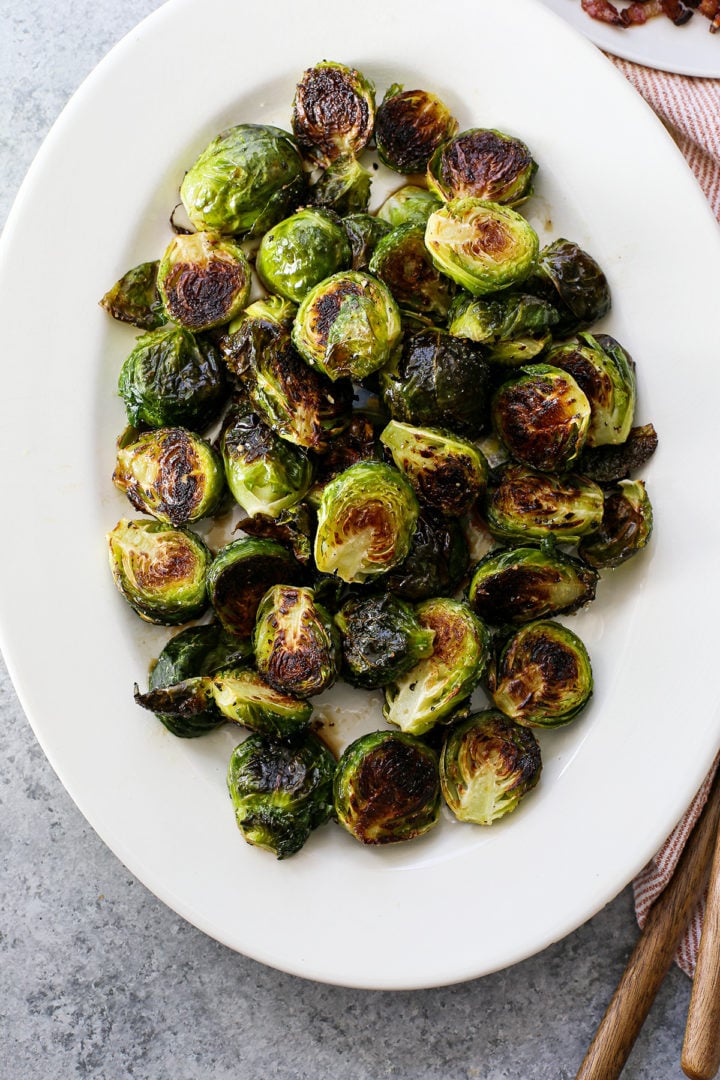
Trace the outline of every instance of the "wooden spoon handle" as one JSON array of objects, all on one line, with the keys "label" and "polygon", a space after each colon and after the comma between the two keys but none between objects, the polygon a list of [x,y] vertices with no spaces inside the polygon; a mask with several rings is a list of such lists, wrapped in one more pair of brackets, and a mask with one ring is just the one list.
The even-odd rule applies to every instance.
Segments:
[{"label": "wooden spoon handle", "polygon": [[716,1075],[720,1066],[720,831],[717,837],[705,911],[701,938],[689,1009],[681,1062],[684,1073],[693,1080],[712,1080]]},{"label": "wooden spoon handle", "polygon": [[671,881],[651,908],[644,928],[577,1075],[575,1080],[615,1080],[620,1074],[665,975],[671,964],[680,940],[707,879],[707,872],[720,822],[720,770],[714,781],[706,804],[681,855]]}]

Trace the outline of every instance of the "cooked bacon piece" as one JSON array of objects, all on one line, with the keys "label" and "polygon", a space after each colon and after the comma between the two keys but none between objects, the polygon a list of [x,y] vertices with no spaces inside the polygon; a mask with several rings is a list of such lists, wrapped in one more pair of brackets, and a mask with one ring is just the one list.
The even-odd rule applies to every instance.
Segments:
[{"label": "cooked bacon piece", "polygon": [[613,25],[621,26],[625,25],[619,12],[609,0],[582,0],[581,7],[591,17],[597,20],[609,23]]}]

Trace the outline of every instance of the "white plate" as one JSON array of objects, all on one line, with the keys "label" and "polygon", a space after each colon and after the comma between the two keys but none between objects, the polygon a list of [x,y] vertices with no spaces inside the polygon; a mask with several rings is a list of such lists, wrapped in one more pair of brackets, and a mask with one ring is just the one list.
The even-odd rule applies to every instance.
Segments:
[{"label": "white plate", "polygon": [[[542,0],[545,4],[564,18],[602,49],[616,56],[664,71],[700,77],[720,78],[720,33],[710,34],[710,21],[697,13],[685,26],[677,27],[665,15],[652,18],[646,24],[623,29],[595,20],[582,10],[581,0]],[[627,5],[621,1],[615,7],[622,8]]]},{"label": "white plate", "polygon": [[[56,772],[96,830],[130,869],[173,909],[227,945],[278,968],[316,979],[361,987],[410,988],[460,981],[511,964],[570,932],[614,896],[657,848],[704,777],[720,740],[716,687],[719,503],[713,496],[719,385],[715,284],[720,278],[720,239],[698,188],[663,128],[597,50],[533,0],[503,4],[462,0],[447,21],[431,23],[412,0],[365,0],[361,19],[351,4],[328,13],[324,0],[276,0],[272,12],[226,0],[175,0],[150,17],[106,58],[67,107],[31,168],[7,227],[0,257],[0,309],[4,364],[0,430],[6,521],[0,537],[0,603],[3,647],[28,716]],[[134,332],[109,320],[96,301],[126,268],[159,255],[170,235],[166,220],[184,170],[212,135],[232,122],[263,119],[287,124],[294,83],[304,68],[325,56],[352,62],[384,87],[394,80],[435,89],[454,107],[463,126],[490,125],[525,136],[541,165],[530,209],[543,241],[566,234],[594,253],[608,274],[616,303],[607,325],[638,360],[642,420],[653,419],[662,443],[646,475],[657,513],[656,536],[646,554],[603,580],[595,606],[572,621],[592,651],[597,689],[593,704],[571,727],[544,736],[544,781],[516,814],[487,830],[445,821],[428,837],[393,849],[366,850],[332,824],[317,832],[299,855],[282,863],[246,845],[236,830],[224,780],[229,750],[240,734],[229,727],[197,741],[176,740],[132,702],[132,687],[168,633],[142,624],[121,600],[109,577],[103,535],[129,507],[109,482],[123,411],[113,387]],[[336,713],[339,742],[367,720],[365,698],[355,694],[350,711]]]}]

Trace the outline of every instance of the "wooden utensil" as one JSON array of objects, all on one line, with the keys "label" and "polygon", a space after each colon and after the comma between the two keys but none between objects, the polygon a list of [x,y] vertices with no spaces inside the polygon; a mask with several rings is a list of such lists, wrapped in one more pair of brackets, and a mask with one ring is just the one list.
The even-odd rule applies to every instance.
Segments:
[{"label": "wooden utensil", "polygon": [[684,1073],[693,1080],[712,1080],[720,1067],[720,830],[717,836],[705,910],[700,944],[689,1009],[681,1062]]},{"label": "wooden utensil", "polygon": [[622,1070],[663,979],[671,964],[680,940],[707,879],[707,874],[720,821],[720,770],[714,780],[705,806],[684,848],[671,881],[650,909],[644,928],[608,1007],[576,1076],[576,1080],[616,1080]]}]

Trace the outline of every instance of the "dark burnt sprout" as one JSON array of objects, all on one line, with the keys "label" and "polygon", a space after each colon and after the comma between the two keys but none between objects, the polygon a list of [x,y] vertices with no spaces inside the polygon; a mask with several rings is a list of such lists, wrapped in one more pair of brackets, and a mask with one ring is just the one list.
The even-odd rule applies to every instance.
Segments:
[{"label": "dark burnt sprout", "polygon": [[367,146],[373,134],[375,115],[375,96],[373,83],[360,72],[337,62],[324,61],[307,70],[296,88],[292,109],[292,127],[296,140],[306,153],[322,165],[328,165],[342,155],[356,156]]},{"label": "dark burnt sprout", "polygon": [[254,630],[257,608],[265,593],[275,584],[300,582],[306,572],[284,545],[275,540],[266,538],[241,537],[224,546],[215,556],[208,570],[207,581],[209,598],[218,619],[227,631],[241,637],[249,638]]},{"label": "dark burnt sprout", "polygon": [[430,158],[439,145],[452,138],[457,131],[458,123],[448,108],[436,95],[422,89],[406,90],[394,84],[389,89],[377,110],[375,126],[375,140],[380,160],[394,171],[405,174],[418,174],[426,171]]},{"label": "dark burnt sprout", "polygon": [[242,246],[232,238],[209,232],[198,232],[193,234],[175,236],[167,248],[160,262],[157,277],[157,283],[168,320],[197,332],[225,325],[243,310],[249,300],[252,271]]},{"label": "dark burnt sprout", "polygon": [[335,623],[340,633],[344,676],[352,685],[368,689],[383,687],[412,668],[418,661],[432,655],[434,631],[421,625],[412,606],[391,593],[385,593],[376,596],[353,598],[345,603],[335,617]]},{"label": "dark burnt sprout", "polygon": [[595,259],[575,242],[560,238],[548,245],[540,251],[535,269],[528,283],[530,290],[546,298],[558,310],[560,317],[556,330],[557,336],[563,337],[583,329],[588,329],[607,314],[611,307],[610,287],[605,274]]},{"label": "dark burnt sprout", "polygon": [[571,375],[588,399],[591,411],[585,444],[589,447],[625,444],[633,424],[636,400],[636,386],[635,365],[630,356],[611,335],[580,333],[577,341],[556,344],[547,352],[547,363],[562,369]]},{"label": "dark burnt sprout", "polygon": [[590,565],[598,569],[617,566],[634,556],[646,546],[651,536],[653,525],[653,512],[644,481],[634,479],[624,479],[605,489],[602,521],[599,528],[592,534],[582,538],[579,545],[579,553]]},{"label": "dark burnt sprout", "polygon": [[520,140],[496,130],[475,128],[461,133],[439,145],[430,159],[427,168],[428,187],[446,202],[470,197],[513,206],[523,203],[532,193],[532,185],[537,166],[528,147]]}]

